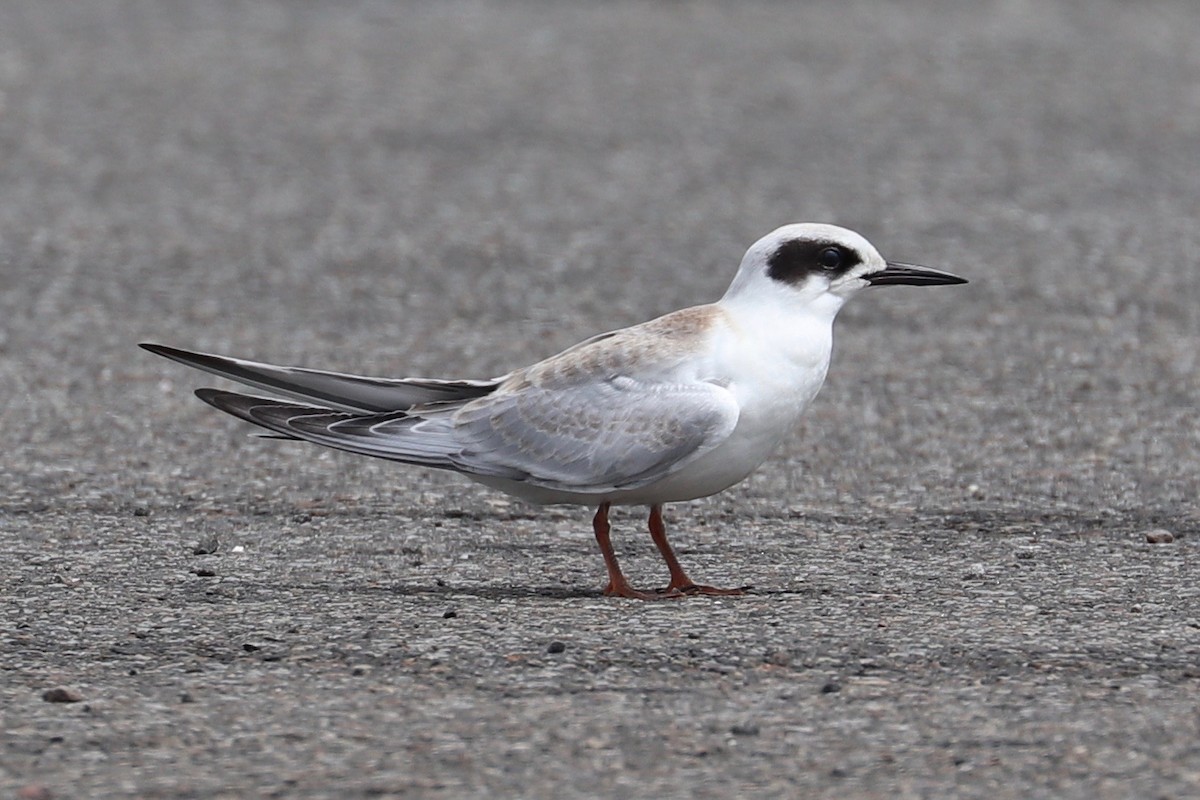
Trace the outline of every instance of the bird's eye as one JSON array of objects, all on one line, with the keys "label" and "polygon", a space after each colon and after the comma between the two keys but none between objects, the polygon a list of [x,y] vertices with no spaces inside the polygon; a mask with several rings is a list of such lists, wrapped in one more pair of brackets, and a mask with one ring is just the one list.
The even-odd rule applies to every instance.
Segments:
[{"label": "bird's eye", "polygon": [[828,247],[819,252],[817,261],[820,267],[826,270],[835,270],[842,264],[842,253],[837,247]]}]

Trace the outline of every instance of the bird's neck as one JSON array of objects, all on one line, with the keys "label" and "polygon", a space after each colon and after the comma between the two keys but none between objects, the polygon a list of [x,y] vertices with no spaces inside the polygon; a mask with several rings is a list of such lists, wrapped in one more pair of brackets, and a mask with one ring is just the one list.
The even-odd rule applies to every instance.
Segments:
[{"label": "bird's neck", "polygon": [[755,337],[772,346],[788,351],[790,341],[803,346],[805,338],[827,339],[835,318],[845,301],[845,297],[823,290],[809,293],[773,284],[742,286],[739,291],[730,290],[717,304],[741,325],[753,329]]},{"label": "bird's neck", "polygon": [[832,330],[834,319],[844,299],[825,292],[797,303],[797,298],[775,293],[766,293],[757,297],[744,294],[723,297],[719,304],[727,313],[739,344],[740,357],[756,362],[767,374],[760,376],[772,383],[821,382],[829,363],[832,347]]}]

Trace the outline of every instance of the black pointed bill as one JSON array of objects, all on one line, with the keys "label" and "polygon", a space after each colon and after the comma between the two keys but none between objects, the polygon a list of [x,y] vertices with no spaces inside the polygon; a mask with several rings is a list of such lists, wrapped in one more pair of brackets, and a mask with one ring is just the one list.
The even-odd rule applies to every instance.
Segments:
[{"label": "black pointed bill", "polygon": [[882,271],[869,274],[862,276],[871,286],[882,285],[901,285],[924,286],[966,284],[967,280],[950,273],[922,266],[898,262],[887,262],[886,268]]}]

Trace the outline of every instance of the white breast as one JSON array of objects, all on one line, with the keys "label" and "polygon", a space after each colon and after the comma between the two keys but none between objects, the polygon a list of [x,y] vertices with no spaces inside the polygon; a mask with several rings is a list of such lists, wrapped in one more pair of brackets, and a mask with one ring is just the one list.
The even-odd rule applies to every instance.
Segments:
[{"label": "white breast", "polygon": [[778,448],[822,387],[829,364],[832,347],[832,326],[819,320],[773,319],[771,314],[759,314],[747,320],[732,316],[730,326],[713,337],[713,357],[725,385],[736,397],[741,410],[736,428],[724,443],[659,483],[622,498],[617,502],[633,503],[681,501],[718,493],[743,480]]}]

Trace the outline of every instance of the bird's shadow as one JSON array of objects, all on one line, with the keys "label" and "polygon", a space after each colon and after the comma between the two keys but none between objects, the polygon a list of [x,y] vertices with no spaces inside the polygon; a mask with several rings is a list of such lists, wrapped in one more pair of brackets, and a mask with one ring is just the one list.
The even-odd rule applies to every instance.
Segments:
[{"label": "bird's shadow", "polygon": [[[621,601],[627,598],[607,597],[599,587],[585,586],[578,587],[555,585],[500,585],[400,584],[377,585],[309,583],[305,584],[292,584],[287,588],[331,594],[363,594],[393,597],[472,597],[488,600],[513,599],[538,600],[606,600]],[[746,586],[746,594],[730,598],[709,598],[714,599],[732,599],[811,594],[812,590],[782,589],[758,589]],[[695,601],[706,595],[661,598],[665,603]]]},{"label": "bird's shadow", "polygon": [[410,583],[390,584],[328,583],[316,582],[312,583],[290,583],[285,587],[293,590],[334,595],[377,595],[391,597],[439,597],[464,596],[485,599],[597,599],[605,597],[599,587],[487,585],[414,584]]}]

